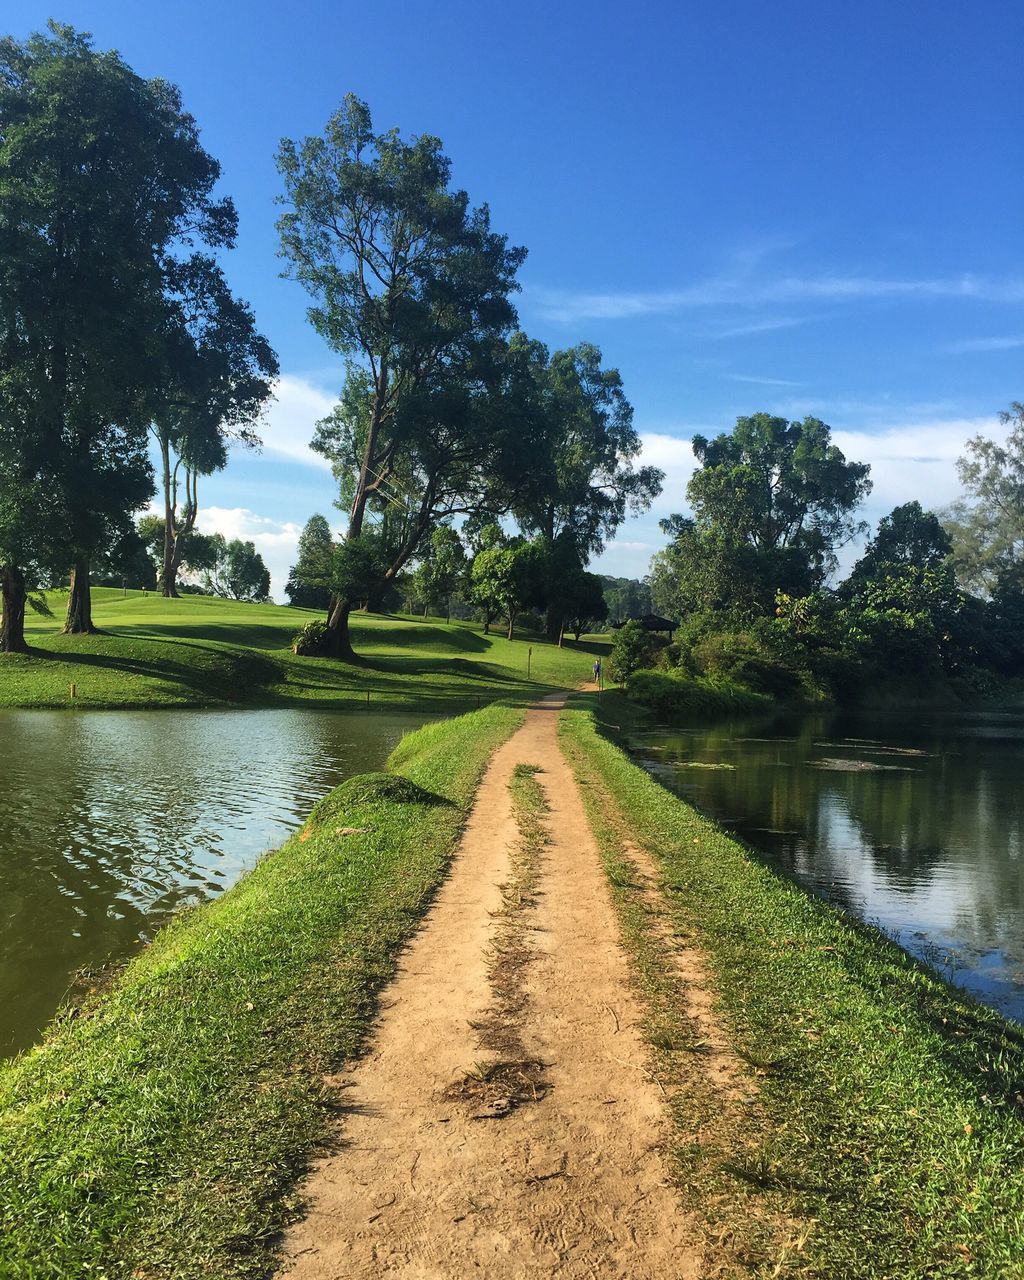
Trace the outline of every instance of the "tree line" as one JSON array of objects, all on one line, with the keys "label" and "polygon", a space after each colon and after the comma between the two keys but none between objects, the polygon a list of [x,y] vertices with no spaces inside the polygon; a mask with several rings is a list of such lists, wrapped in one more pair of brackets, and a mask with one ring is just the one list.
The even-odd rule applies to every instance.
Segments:
[{"label": "tree line", "polygon": [[675,515],[661,523],[671,541],[652,561],[649,583],[655,609],[681,619],[677,643],[659,652],[658,641],[634,636],[623,642],[624,676],[641,666],[661,665],[678,675],[733,684],[768,694],[856,699],[866,691],[924,695],[943,689],[969,697],[993,695],[1024,671],[1024,405],[1014,404],[1001,420],[1011,429],[1005,444],[980,437],[968,441],[957,468],[966,493],[949,511],[936,513],[911,500],[883,517],[844,581],[833,582],[839,549],[869,530],[856,511],[871,489],[868,465],[847,460],[832,440],[830,427],[814,417],[796,423],[764,413],[739,418],[734,429],[711,440],[696,436],[692,445],[699,465],[686,488],[692,515]]},{"label": "tree line", "polygon": [[[0,649],[23,651],[25,606],[46,607],[36,590],[68,575],[67,633],[91,632],[90,575],[115,545],[130,547],[135,515],[160,491],[164,513],[138,531],[146,545],[158,540],[160,590],[174,597],[183,566],[195,570],[207,553],[197,529],[200,478],[225,466],[231,441],[258,448],[259,416],[271,398],[278,361],[247,305],[232,294],[218,260],[234,244],[238,220],[231,199],[213,195],[220,173],[173,85],[138,77],[116,53],[101,52],[73,28],[51,23],[46,34],[0,41],[0,447]],[[641,446],[619,375],[589,343],[553,352],[521,332],[512,299],[526,251],[492,228],[489,210],[451,185],[451,166],[438,138],[375,130],[367,105],[350,94],[319,135],[282,143],[276,159],[284,186],[279,231],[284,271],[310,294],[309,322],[344,364],[342,392],[333,412],[315,426],[313,445],[332,464],[347,525],[308,580],[326,610],[323,625],[303,638],[303,651],[353,659],[347,620],[354,607],[377,604],[411,563],[419,562],[422,579],[444,574],[454,520],[478,543],[476,592],[495,617],[543,602],[553,635],[579,614],[593,588],[584,567],[628,514],[646,508],[660,489],[662,473],[635,463]]]}]

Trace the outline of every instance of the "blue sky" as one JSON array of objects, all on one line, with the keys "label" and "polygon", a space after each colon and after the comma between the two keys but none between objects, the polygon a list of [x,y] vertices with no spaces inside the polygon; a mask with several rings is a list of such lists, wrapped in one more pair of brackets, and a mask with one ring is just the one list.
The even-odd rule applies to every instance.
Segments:
[{"label": "blue sky", "polygon": [[495,3],[465,0],[279,3],[181,0],[162,6],[123,0],[7,1],[2,27],[21,37],[53,16],[94,33],[98,46],[118,48],[137,71],[177,82],[240,210],[241,236],[225,267],[281,356],[283,377],[260,457],[238,457],[200,490],[208,526],[254,537],[273,570],[279,595],[299,528],[315,509],[331,516],[332,481],[306,450],[313,423],[329,406],[343,378],[340,364],[305,322],[306,299],[295,283],[278,278],[274,199],[280,187],[272,158],[280,137],[316,133],[347,90],[366,98],[378,126],[439,135],[470,198],[490,203],[494,225],[530,250],[518,304],[523,328],[553,346],[593,340],[622,373],[648,457],[668,471],[666,492],[651,516],[627,523],[599,566],[606,572],[641,574],[660,539],[656,517],[682,507],[692,433],[729,429],[737,414],[764,409],[797,418],[811,412],[831,424],[847,455],[872,462],[876,491],[864,515],[873,520],[909,497],[940,507],[957,493],[954,461],[968,435],[997,432],[996,411],[1024,395],[1024,259],[1020,229],[1024,176],[1020,123],[1024,96],[1017,62],[1024,35],[1024,6],[1010,0],[815,1],[684,3]]}]

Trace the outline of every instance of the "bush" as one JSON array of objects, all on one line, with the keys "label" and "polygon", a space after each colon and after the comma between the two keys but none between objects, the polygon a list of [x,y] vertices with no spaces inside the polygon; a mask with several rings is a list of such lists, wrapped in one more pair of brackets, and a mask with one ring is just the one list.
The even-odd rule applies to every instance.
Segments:
[{"label": "bush", "polygon": [[299,655],[314,656],[322,655],[326,651],[327,645],[328,626],[326,620],[318,618],[308,621],[294,637],[292,646],[293,652]]},{"label": "bush", "polygon": [[667,641],[646,631],[640,621],[632,620],[623,624],[616,632],[608,662],[608,667],[611,678],[624,685],[633,673],[641,668],[652,665],[658,650],[667,647]]},{"label": "bush", "polygon": [[771,705],[772,699],[764,693],[756,693],[727,680],[694,679],[680,672],[670,673],[654,670],[638,670],[626,681],[626,692],[631,699],[667,717],[689,714],[712,715],[762,711]]}]

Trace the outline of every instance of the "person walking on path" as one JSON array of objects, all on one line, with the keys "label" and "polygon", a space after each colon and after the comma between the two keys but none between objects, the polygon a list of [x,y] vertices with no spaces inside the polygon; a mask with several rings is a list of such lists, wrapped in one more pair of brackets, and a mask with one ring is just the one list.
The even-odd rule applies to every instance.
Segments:
[{"label": "person walking on path", "polygon": [[601,659],[597,658],[593,665],[594,680],[598,687],[598,691],[603,690],[602,669]]}]

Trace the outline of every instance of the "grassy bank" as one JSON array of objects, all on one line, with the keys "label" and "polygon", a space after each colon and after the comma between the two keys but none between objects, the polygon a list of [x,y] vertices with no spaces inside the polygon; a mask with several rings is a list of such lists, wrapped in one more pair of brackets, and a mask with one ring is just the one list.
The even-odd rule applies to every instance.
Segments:
[{"label": "grassy bank", "polygon": [[639,670],[629,677],[625,690],[633,701],[665,717],[677,717],[685,715],[715,716],[757,712],[771,709],[775,703],[771,697],[725,680],[716,681],[694,678],[681,671]]},{"label": "grassy bank", "polygon": [[[298,657],[289,650],[295,632],[318,613],[273,605],[254,605],[192,595],[176,600],[99,588],[94,593],[94,619],[103,634],[71,638],[60,634],[58,621],[33,615],[26,630],[31,656],[0,655],[0,707],[94,707],[276,706],[345,707],[363,703],[424,707],[442,710],[465,709],[494,698],[528,701],[543,687],[573,688],[589,676],[593,655],[609,648],[600,638],[560,648],[533,636],[508,640],[501,635],[482,636],[479,624],[355,614],[352,621],[353,644],[363,661],[355,666],[329,660]],[[60,615],[66,603],[57,592],[49,598],[55,615]]]},{"label": "grassy bank", "polygon": [[378,991],[392,973],[399,946],[413,932],[448,863],[481,773],[492,751],[522,720],[519,710],[495,705],[448,723],[429,726],[406,738],[391,757],[391,774],[350,778],[316,806],[305,828],[219,899],[172,922],[90,1009],[59,1018],[40,1047],[0,1070],[0,1275],[26,1280],[102,1277],[154,1280],[263,1275],[272,1272],[271,1239],[291,1213],[295,1179],[327,1132],[336,1099],[324,1088],[323,1077],[360,1050]]},{"label": "grassy bank", "polygon": [[[574,710],[565,716],[564,737],[610,866],[623,859],[624,841],[633,838],[654,856],[664,877],[674,933],[694,942],[706,956],[722,1015],[758,1098],[748,1117],[694,1135],[715,1105],[699,1086],[677,1106],[680,1178],[693,1202],[708,1207],[716,1229],[731,1228],[747,1262],[764,1273],[842,1278],[979,1277],[1007,1280],[1024,1276],[1024,1033],[935,977],[880,934],[806,894],[659,785],[598,731],[589,713]],[[613,880],[657,1019],[667,1020],[661,1052],[698,1061],[703,1048],[667,1005],[667,979],[639,911],[628,906],[635,889],[627,872]],[[772,1257],[761,1222],[789,1220],[809,1226]],[[615,696],[603,700],[602,715],[616,721]]]}]

